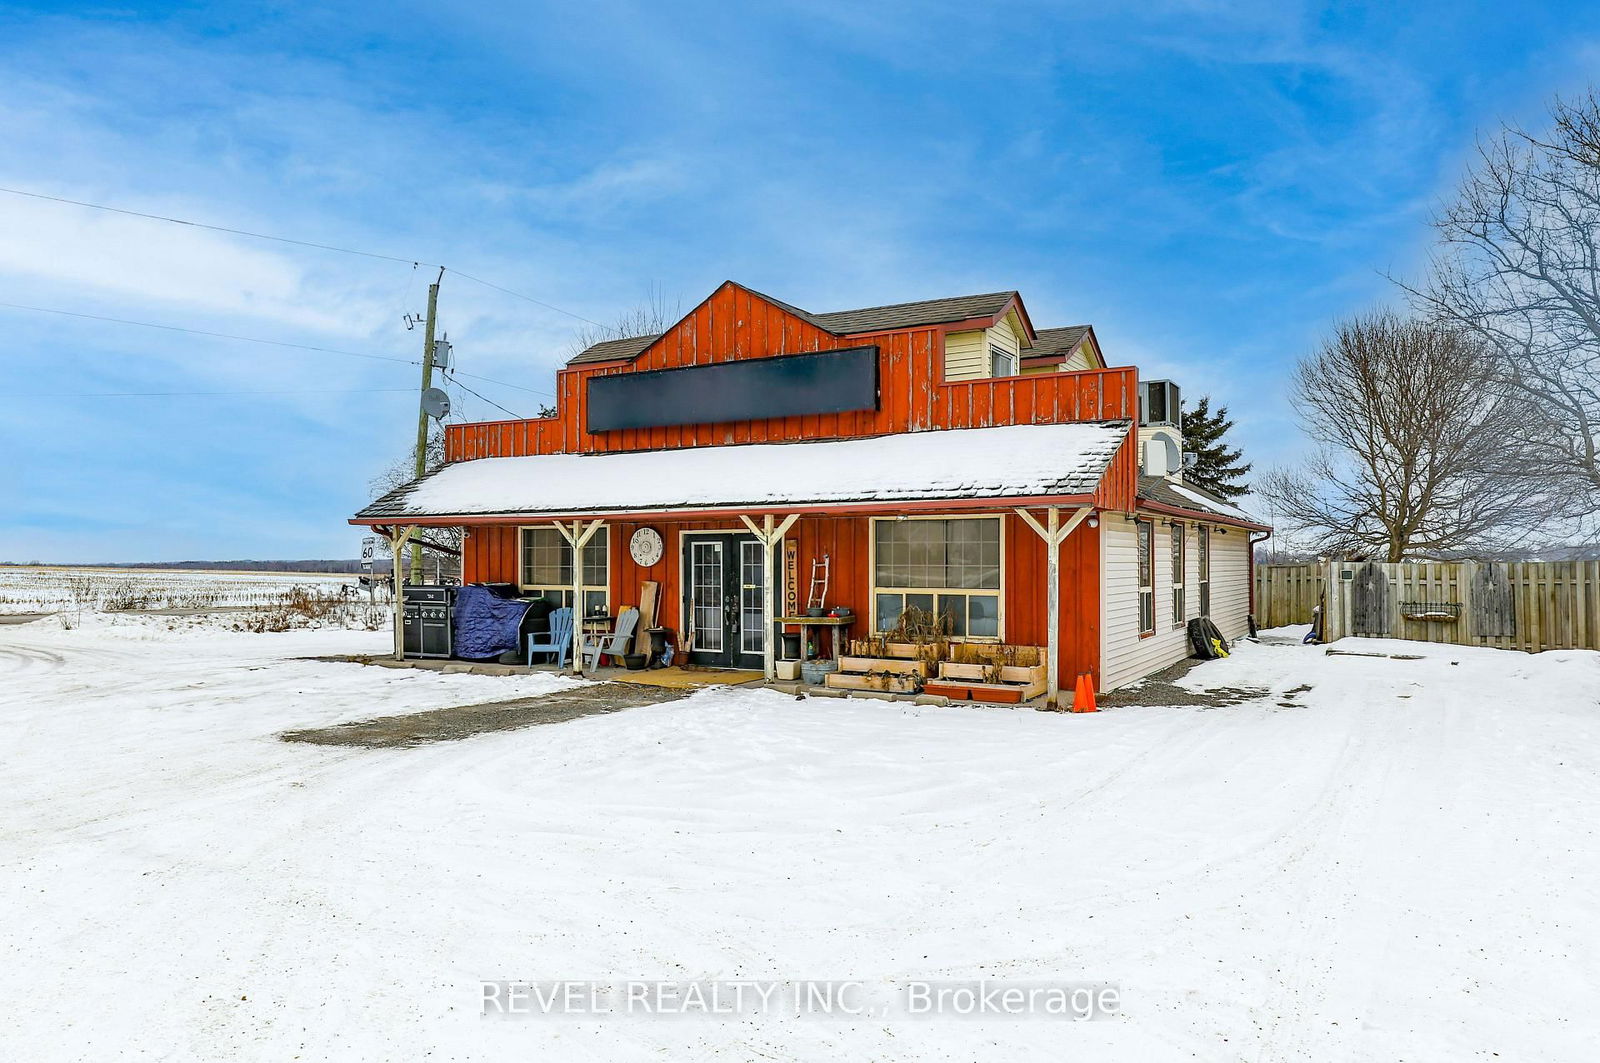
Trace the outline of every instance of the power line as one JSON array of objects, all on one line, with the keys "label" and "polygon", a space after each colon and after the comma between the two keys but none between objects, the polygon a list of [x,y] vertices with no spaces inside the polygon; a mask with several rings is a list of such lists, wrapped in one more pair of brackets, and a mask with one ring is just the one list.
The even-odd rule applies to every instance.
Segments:
[{"label": "power line", "polygon": [[232,228],[173,217],[148,213],[12,188],[0,187],[0,192],[36,199],[72,205],[146,219],[265,240],[395,262],[434,266],[439,264],[395,256]]},{"label": "power line", "polygon": [[417,360],[301,344],[291,342],[216,332],[185,327],[140,321],[59,309],[4,302],[0,302],[0,307],[35,312],[184,333],[209,337],[298,349],[344,356],[409,364],[420,364]]},{"label": "power line", "polygon": [[414,389],[404,388],[352,388],[348,389],[302,389],[256,390],[131,392],[66,393],[17,393],[19,397],[38,398],[95,398],[213,396],[334,394],[369,393],[409,393]]},{"label": "power line", "polygon": [[[0,308],[4,308],[57,315],[96,321],[142,327],[202,336],[290,348],[372,360],[382,360],[401,364],[420,365],[419,360],[357,352],[233,334],[65,310],[4,302],[0,302]],[[475,374],[462,372],[455,375],[470,377],[501,386],[545,396],[554,396],[551,392],[531,388]]]},{"label": "power line", "polygon": [[464,376],[509,388],[547,397],[554,398],[554,393],[546,390],[529,388],[525,386],[502,381],[477,374],[457,371],[452,371],[452,377]]},{"label": "power line", "polygon": [[453,373],[447,370],[443,373],[450,381],[472,395],[514,418],[523,419],[520,415],[512,411],[475,391],[459,381]]},{"label": "power line", "polygon": [[608,326],[527,295],[482,279],[455,269],[455,275],[467,280],[515,297],[597,327],[609,332],[621,334],[620,330],[612,326]]},{"label": "power line", "polygon": [[[444,269],[442,264],[419,259],[402,257],[217,225],[164,215],[160,215],[7,187],[0,187],[0,192],[33,199],[71,205],[129,216],[257,239],[393,262]],[[539,299],[468,274],[454,270],[462,278],[611,332],[621,331]]]}]

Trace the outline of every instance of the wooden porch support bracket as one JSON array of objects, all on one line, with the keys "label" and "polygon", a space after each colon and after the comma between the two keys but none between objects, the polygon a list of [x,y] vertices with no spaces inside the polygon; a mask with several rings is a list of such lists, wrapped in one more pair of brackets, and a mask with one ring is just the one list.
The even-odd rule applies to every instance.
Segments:
[{"label": "wooden porch support bracket", "polygon": [[1090,507],[1077,507],[1064,525],[1060,523],[1060,508],[1052,506],[1047,509],[1046,523],[1042,525],[1027,509],[1017,507],[1015,511],[1045,542],[1047,554],[1047,682],[1046,703],[1049,708],[1058,708],[1059,688],[1059,655],[1060,617],[1059,586],[1059,555],[1061,545],[1092,512]]},{"label": "wooden porch support bracket", "polygon": [[393,627],[394,659],[398,661],[404,659],[404,569],[402,558],[407,542],[418,529],[414,526],[392,526],[381,530],[390,546],[393,559],[394,594],[393,599]]},{"label": "wooden porch support bracket", "polygon": [[571,547],[572,597],[573,604],[572,651],[572,671],[581,676],[584,672],[582,652],[583,610],[583,575],[582,552],[584,546],[604,525],[604,520],[597,519],[586,523],[581,519],[572,521],[570,526],[560,521],[552,522],[558,531]]},{"label": "wooden porch support bracket", "polygon": [[763,582],[763,668],[765,678],[769,681],[775,680],[775,642],[776,566],[773,555],[776,547],[798,519],[799,514],[789,514],[775,526],[774,515],[764,514],[760,528],[749,516],[741,514],[739,519],[764,547]]}]

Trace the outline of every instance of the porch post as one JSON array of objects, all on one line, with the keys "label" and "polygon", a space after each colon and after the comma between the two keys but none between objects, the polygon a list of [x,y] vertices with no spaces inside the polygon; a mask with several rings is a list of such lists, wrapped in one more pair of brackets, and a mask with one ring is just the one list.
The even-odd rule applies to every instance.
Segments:
[{"label": "porch post", "polygon": [[1048,509],[1046,546],[1047,554],[1047,621],[1048,627],[1046,653],[1047,663],[1047,680],[1046,703],[1053,708],[1057,707],[1059,692],[1059,633],[1060,627],[1059,604],[1059,564],[1060,542],[1059,509],[1053,506]]},{"label": "porch post", "polygon": [[404,611],[404,570],[402,562],[402,556],[407,542],[416,529],[412,527],[392,528],[386,536],[392,549],[394,590],[393,601],[393,649],[394,659],[399,661],[404,659],[404,637],[403,633]]},{"label": "porch post", "polygon": [[1046,705],[1056,709],[1060,691],[1059,668],[1060,603],[1059,598],[1059,561],[1060,547],[1092,511],[1089,507],[1078,508],[1063,526],[1060,521],[1060,510],[1056,507],[1047,508],[1047,523],[1043,525],[1025,509],[1019,507],[1014,510],[1046,544],[1047,576],[1046,598],[1048,627],[1046,645],[1047,686]]},{"label": "porch post", "polygon": [[570,529],[560,521],[552,522],[571,548],[572,572],[571,590],[573,603],[572,649],[573,653],[572,669],[576,674],[584,675],[584,666],[582,652],[583,590],[582,551],[586,544],[603,525],[603,521],[599,519],[593,520],[585,527],[584,522],[580,519],[574,521]]},{"label": "porch post", "polygon": [[797,520],[798,514],[789,514],[775,528],[773,515],[765,514],[760,528],[747,516],[740,515],[741,522],[761,542],[763,550],[763,669],[765,679],[770,682],[775,679],[775,661],[776,639],[775,635],[776,567],[773,555],[774,549]]}]

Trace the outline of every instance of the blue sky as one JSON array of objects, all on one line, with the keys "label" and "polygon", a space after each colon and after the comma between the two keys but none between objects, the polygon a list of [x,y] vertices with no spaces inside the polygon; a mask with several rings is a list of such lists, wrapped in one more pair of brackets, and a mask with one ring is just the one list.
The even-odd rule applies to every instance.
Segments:
[{"label": "blue sky", "polygon": [[[1478,134],[1504,119],[1537,125],[1550,97],[1600,81],[1600,9],[1584,4],[1478,5],[1118,4],[773,3],[377,4],[6,5],[0,12],[0,185],[446,264],[603,322],[657,293],[688,308],[728,276],[814,311],[1018,287],[1039,327],[1092,321],[1110,358],[1229,404],[1248,457],[1262,466],[1293,458],[1301,446],[1281,394],[1288,370],[1335,318],[1394,298],[1384,272],[1414,273],[1428,244],[1428,212],[1454,184]],[[0,560],[355,557],[360,534],[343,520],[365,500],[369,479],[411,444],[415,367],[1,308],[9,397],[0,416]],[[427,277],[407,264],[296,248],[0,194],[0,301],[410,359],[421,344],[401,316],[421,309]],[[446,275],[440,313],[463,370],[542,391],[572,343],[579,321]],[[484,396],[532,415],[541,395],[474,380]],[[257,394],[90,397],[85,393],[261,391]],[[457,409],[471,420],[500,414],[461,392]]]}]

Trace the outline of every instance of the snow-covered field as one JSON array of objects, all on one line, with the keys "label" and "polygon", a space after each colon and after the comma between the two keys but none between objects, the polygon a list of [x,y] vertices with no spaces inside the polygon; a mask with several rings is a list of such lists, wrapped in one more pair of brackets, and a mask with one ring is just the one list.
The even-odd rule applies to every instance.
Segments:
[{"label": "snow-covered field", "polygon": [[290,590],[298,587],[326,594],[357,583],[354,574],[248,572],[0,566],[0,614],[66,610],[79,612],[109,607],[125,609],[194,609],[267,605],[279,600]]},{"label": "snow-covered field", "polygon": [[[0,1059],[679,1060],[1590,1060],[1600,1039],[1600,653],[1517,654],[1363,640],[1355,649],[1427,654],[1422,661],[1324,656],[1318,648],[1258,644],[1192,672],[1188,685],[1270,688],[1273,695],[1227,708],[1140,707],[1080,716],[785,697],[768,691],[714,690],[680,702],[432,746],[374,750],[283,744],[279,730],[554,689],[563,679],[471,677],[300,661],[295,656],[382,649],[386,632],[321,631],[252,635],[126,619],[67,630],[45,621],[0,630]],[[481,979],[739,978],[1108,980],[1121,986],[1122,1014],[1109,1020],[489,1020],[480,1016]]]}]

